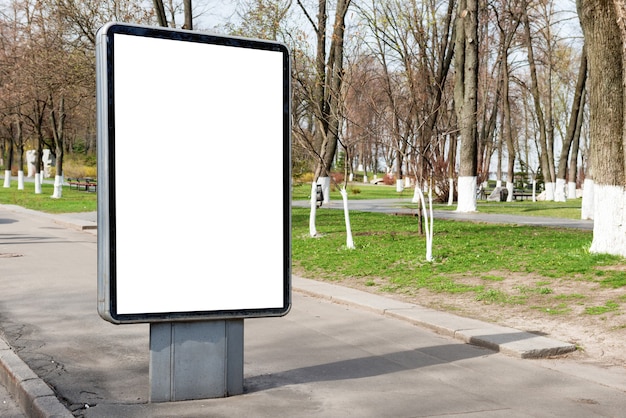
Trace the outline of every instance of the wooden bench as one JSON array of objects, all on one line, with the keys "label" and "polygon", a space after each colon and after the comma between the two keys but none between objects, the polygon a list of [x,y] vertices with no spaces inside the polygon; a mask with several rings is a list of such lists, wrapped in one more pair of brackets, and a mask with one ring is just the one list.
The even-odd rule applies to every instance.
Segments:
[{"label": "wooden bench", "polygon": [[77,179],[68,178],[67,181],[71,190],[74,186],[77,190],[81,190],[89,192],[97,192],[97,183],[94,179],[88,178],[75,178]]}]

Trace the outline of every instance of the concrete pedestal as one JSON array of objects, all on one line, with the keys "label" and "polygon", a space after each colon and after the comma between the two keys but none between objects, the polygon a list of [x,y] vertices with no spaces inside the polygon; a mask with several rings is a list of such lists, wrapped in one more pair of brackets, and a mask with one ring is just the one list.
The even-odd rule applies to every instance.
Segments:
[{"label": "concrete pedestal", "polygon": [[150,324],[150,391],[149,402],[163,402],[224,397],[243,393],[243,319],[193,322],[167,322]]}]

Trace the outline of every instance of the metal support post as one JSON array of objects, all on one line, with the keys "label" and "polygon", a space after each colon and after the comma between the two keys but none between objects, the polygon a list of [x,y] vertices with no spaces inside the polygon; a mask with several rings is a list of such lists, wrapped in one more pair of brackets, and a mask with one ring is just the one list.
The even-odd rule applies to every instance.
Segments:
[{"label": "metal support post", "polygon": [[149,402],[163,402],[224,397],[243,393],[243,319],[193,322],[166,322],[150,324],[150,391]]}]

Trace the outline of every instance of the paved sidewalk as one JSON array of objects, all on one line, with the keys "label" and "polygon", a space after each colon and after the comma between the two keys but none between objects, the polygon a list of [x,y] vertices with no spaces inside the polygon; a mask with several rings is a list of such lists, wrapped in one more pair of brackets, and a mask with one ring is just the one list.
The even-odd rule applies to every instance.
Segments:
[{"label": "paved sidewalk", "polygon": [[[488,223],[511,224],[563,228],[572,228],[588,230],[593,230],[593,220],[581,220],[557,218],[498,214],[493,214],[477,212],[469,213],[460,213],[453,210],[433,210],[433,218],[440,219],[457,220]],[[403,215],[415,214],[417,211],[417,207],[410,198],[404,198],[400,199],[349,200],[349,209],[359,211],[390,213]],[[334,200],[323,204],[321,208],[328,209],[343,209],[343,202]],[[309,207],[311,202],[304,200],[292,201],[293,207]]]},{"label": "paved sidewalk", "polygon": [[0,381],[19,382],[12,390],[26,394],[18,399],[30,416],[139,417],[173,416],[188,417],[288,416],[293,417],[467,416],[548,417],[621,416],[626,404],[626,378],[623,368],[578,363],[565,359],[524,360],[520,357],[542,357],[571,349],[571,345],[540,336],[470,320],[335,285],[294,277],[293,309],[286,317],[245,320],[245,394],[228,398],[155,404],[148,404],[148,324],[114,326],[100,319],[96,312],[96,241],[93,214],[85,214],[73,222],[70,216],[50,217],[19,208],[0,206],[0,308],[0,334],[9,344],[0,348]]}]

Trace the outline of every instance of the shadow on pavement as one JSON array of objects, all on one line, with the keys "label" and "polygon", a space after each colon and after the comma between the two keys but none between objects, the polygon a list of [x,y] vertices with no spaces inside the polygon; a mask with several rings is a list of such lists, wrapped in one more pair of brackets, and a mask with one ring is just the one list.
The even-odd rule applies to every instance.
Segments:
[{"label": "shadow on pavement", "polygon": [[289,370],[283,372],[246,377],[244,384],[247,393],[252,393],[294,384],[298,384],[366,378],[407,371],[460,361],[494,354],[493,351],[477,347],[460,344],[449,344],[385,354],[344,360]]}]

